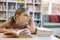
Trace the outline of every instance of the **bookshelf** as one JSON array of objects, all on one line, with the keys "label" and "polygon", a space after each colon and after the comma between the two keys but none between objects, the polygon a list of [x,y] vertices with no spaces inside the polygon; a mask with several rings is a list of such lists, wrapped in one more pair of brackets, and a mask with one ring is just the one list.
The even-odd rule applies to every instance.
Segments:
[{"label": "bookshelf", "polygon": [[41,0],[0,0],[0,20],[3,21],[3,22],[0,23],[3,23],[5,21],[2,20],[7,20],[12,16],[14,15],[16,9],[19,8],[27,8],[29,13],[33,16],[36,28],[37,27],[41,27]]},{"label": "bookshelf", "polygon": [[41,8],[42,12],[42,23],[43,27],[50,28],[60,28],[60,4],[58,3],[43,3],[42,7],[41,5],[42,9]]},{"label": "bookshelf", "polygon": [[49,3],[43,3],[41,6],[42,9],[41,10],[43,14],[48,14],[48,9],[49,11],[48,7],[49,9]]},{"label": "bookshelf", "polygon": [[54,4],[53,2],[52,7],[52,14],[60,14],[60,4]]}]

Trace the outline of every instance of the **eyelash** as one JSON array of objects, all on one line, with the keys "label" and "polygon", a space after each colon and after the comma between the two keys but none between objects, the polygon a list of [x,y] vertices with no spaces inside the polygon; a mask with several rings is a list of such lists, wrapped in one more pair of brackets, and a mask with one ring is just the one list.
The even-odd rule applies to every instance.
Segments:
[{"label": "eyelash", "polygon": [[25,15],[23,16],[27,16],[29,15]]}]

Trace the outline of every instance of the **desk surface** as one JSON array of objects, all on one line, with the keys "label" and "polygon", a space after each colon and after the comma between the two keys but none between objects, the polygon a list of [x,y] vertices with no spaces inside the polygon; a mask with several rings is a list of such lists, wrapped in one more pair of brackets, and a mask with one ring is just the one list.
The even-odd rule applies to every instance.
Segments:
[{"label": "desk surface", "polygon": [[57,38],[53,36],[47,37],[40,37],[36,35],[32,35],[32,38],[2,38],[3,33],[0,33],[0,40],[59,40]]}]

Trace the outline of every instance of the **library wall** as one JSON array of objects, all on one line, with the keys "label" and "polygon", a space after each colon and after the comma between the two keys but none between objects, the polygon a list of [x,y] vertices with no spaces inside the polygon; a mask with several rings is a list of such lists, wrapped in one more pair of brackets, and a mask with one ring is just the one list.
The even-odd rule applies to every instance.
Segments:
[{"label": "library wall", "polygon": [[[42,3],[48,4],[47,3],[55,3],[55,5],[58,4],[60,5],[60,0],[42,0]],[[47,28],[53,30],[53,35],[59,35],[60,34],[60,28]],[[58,8],[59,9],[60,7],[59,8],[56,5],[55,8],[53,9],[54,11],[52,12],[57,13],[59,16],[60,14],[59,14],[60,12],[54,12],[55,10],[57,10],[56,8]],[[45,13],[49,13],[49,12],[45,12]],[[44,21],[46,21],[45,19]],[[51,10],[48,10],[51,11]],[[51,8],[50,9],[51,9]],[[51,12],[50,12],[51,13]]]},{"label": "library wall", "polygon": [[60,5],[60,0],[42,0],[42,2],[48,3],[46,2],[51,3],[59,3]]}]

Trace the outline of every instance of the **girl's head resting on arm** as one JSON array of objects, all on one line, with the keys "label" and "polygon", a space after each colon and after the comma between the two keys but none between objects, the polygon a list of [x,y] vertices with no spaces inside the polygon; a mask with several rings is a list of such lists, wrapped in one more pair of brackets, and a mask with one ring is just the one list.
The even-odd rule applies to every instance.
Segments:
[{"label": "girl's head resting on arm", "polygon": [[28,11],[24,8],[18,8],[15,13],[15,14],[11,19],[11,24],[15,24],[19,25],[24,24],[28,24],[29,20],[29,15]]}]

